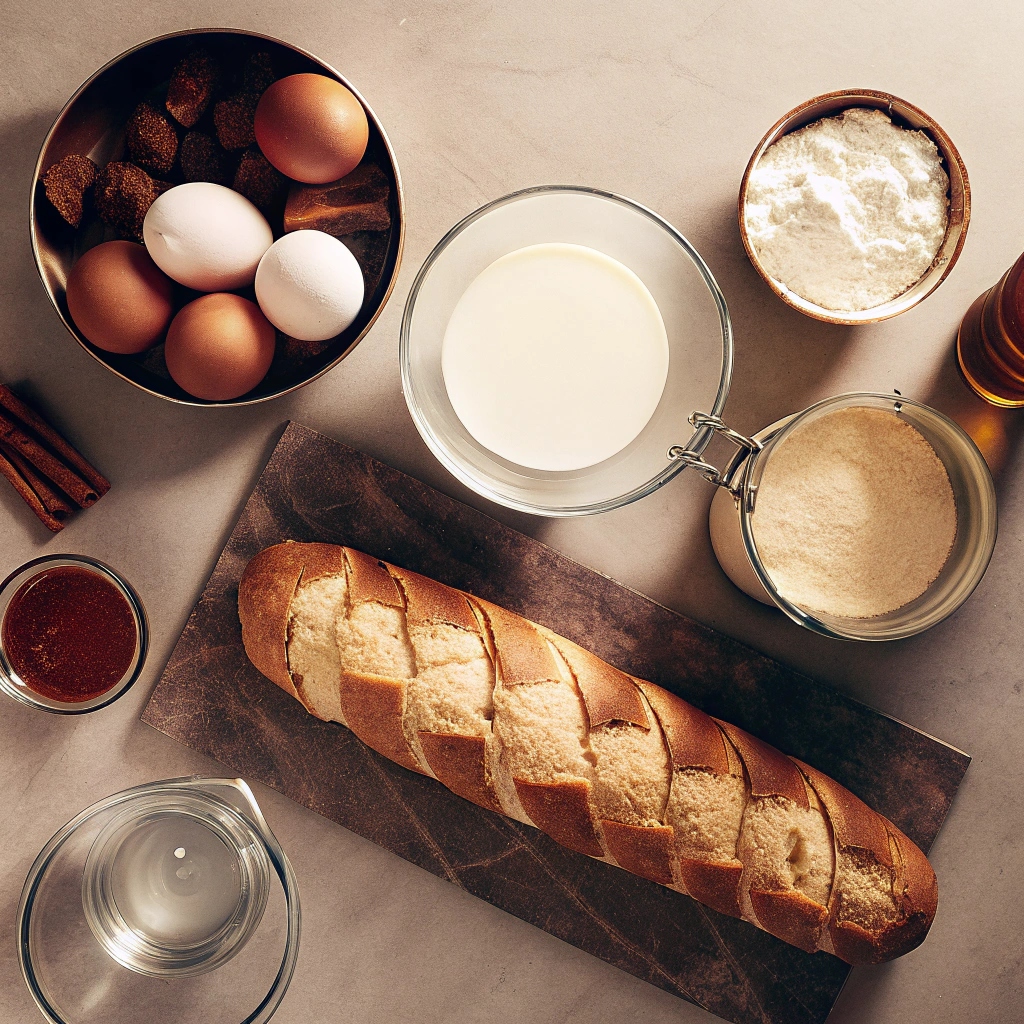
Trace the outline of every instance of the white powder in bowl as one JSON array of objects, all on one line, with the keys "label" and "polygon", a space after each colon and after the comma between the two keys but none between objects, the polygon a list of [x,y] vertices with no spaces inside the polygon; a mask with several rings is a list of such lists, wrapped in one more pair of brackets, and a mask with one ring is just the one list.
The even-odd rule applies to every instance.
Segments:
[{"label": "white powder in bowl", "polygon": [[923,434],[893,412],[871,408],[850,407],[827,412],[797,428],[771,451],[757,493],[751,528],[761,561],[779,592],[790,601],[811,611],[851,618],[867,618],[890,612],[919,597],[938,576],[947,559],[955,537],[957,520],[954,496],[946,469]]},{"label": "white powder in bowl", "polygon": [[943,241],[948,221],[948,179],[936,146],[927,133],[899,128],[881,110],[853,108],[784,136],[766,150],[749,177],[744,210],[748,238],[766,272],[798,296],[835,312],[867,310],[889,301],[917,282],[931,265]]}]

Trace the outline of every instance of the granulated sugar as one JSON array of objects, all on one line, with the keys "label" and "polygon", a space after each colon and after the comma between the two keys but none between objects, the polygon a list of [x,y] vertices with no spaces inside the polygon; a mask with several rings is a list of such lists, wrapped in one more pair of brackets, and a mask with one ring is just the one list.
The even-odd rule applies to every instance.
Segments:
[{"label": "granulated sugar", "polygon": [[744,213],[747,235],[765,271],[796,294],[824,308],[839,311],[867,310],[891,300],[918,281],[929,268],[942,243],[948,221],[948,179],[935,144],[926,133],[898,128],[881,110],[853,108],[836,117],[822,119],[784,137],[767,149],[749,177]]},{"label": "granulated sugar", "polygon": [[896,609],[919,597],[938,576],[952,548],[957,522],[955,501],[946,469],[922,434],[892,411],[853,407],[828,412],[793,431],[771,453],[758,490],[752,524],[757,551],[777,590],[791,602],[816,612],[854,618],[873,617]]}]

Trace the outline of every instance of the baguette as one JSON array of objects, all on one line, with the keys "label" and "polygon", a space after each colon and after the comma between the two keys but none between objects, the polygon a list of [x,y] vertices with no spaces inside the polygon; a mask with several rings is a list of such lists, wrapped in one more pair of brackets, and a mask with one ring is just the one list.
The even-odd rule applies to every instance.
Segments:
[{"label": "baguette", "polygon": [[834,781],[728,723],[720,722],[656,685],[634,678],[553,632],[500,607],[349,548],[290,542],[269,547],[250,561],[239,584],[239,608],[244,646],[253,665],[317,717],[345,725],[370,747],[408,769],[434,778],[461,797],[539,828],[561,844],[691,896],[718,911],[738,917],[808,952],[825,950],[854,965],[883,962],[908,952],[923,942],[937,907],[937,878],[923,853],[893,825]]}]

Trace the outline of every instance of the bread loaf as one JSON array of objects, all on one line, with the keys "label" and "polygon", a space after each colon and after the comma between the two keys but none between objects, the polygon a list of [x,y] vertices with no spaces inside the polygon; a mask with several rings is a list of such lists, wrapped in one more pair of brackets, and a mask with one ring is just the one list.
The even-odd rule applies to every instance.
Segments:
[{"label": "bread loaf", "polygon": [[739,917],[809,952],[825,949],[852,964],[878,963],[906,953],[923,941],[937,908],[937,880],[924,854],[893,825],[837,783],[728,723],[717,721],[662,688],[619,671],[563,637],[502,608],[351,549],[325,544],[285,543],[265,549],[248,564],[238,590],[244,647],[255,666],[318,717],[348,726],[365,744],[406,768],[433,777],[459,796],[541,829],[561,844],[680,891],[725,914]]}]

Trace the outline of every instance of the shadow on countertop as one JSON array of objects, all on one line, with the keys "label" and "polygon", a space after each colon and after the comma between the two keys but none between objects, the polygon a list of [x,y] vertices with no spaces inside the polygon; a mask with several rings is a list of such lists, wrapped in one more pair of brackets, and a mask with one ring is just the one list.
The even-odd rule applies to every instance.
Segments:
[{"label": "shadow on countertop", "polygon": [[956,334],[949,339],[939,372],[927,394],[921,400],[940,411],[958,423],[971,437],[986,459],[999,492],[1003,478],[1015,462],[1024,434],[1024,411],[994,406],[980,398],[967,384],[960,373],[956,351]]}]

